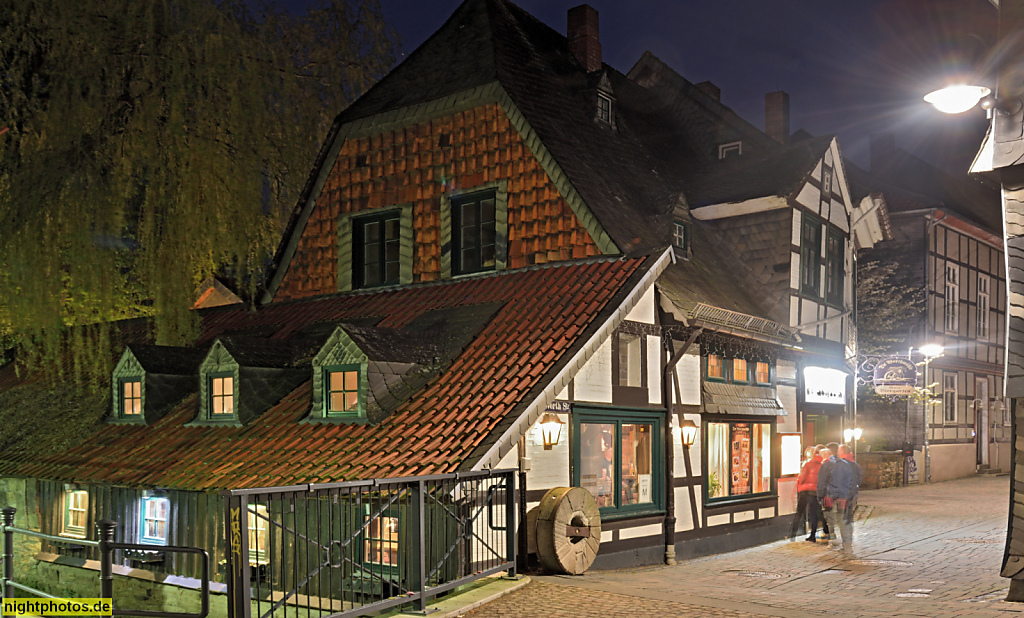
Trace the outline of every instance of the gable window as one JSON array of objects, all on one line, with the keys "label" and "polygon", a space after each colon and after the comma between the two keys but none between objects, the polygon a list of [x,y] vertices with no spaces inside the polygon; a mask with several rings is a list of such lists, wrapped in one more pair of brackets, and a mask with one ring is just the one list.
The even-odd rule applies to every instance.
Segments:
[{"label": "gable window", "polygon": [[755,367],[755,383],[762,385],[769,385],[771,382],[771,368],[769,362],[757,361]]},{"label": "gable window", "polygon": [[494,270],[496,265],[496,242],[495,191],[490,190],[452,198],[452,273],[457,275]]},{"label": "gable window", "polygon": [[800,288],[801,292],[816,297],[820,297],[820,273],[822,224],[818,219],[805,213],[802,218],[801,251],[801,277]]},{"label": "gable window", "polygon": [[332,417],[356,416],[360,414],[359,391],[360,374],[358,364],[325,368],[325,384],[326,388],[325,405],[325,416]]},{"label": "gable window", "polygon": [[944,291],[945,295],[944,306],[944,324],[946,332],[957,332],[959,321],[959,266],[948,262],[945,267],[945,287]]},{"label": "gable window", "polygon": [[748,365],[746,359],[734,358],[732,361],[732,382],[745,382],[749,381],[748,372]]},{"label": "gable window", "polygon": [[142,384],[141,379],[136,378],[120,379],[121,385],[120,391],[121,395],[120,402],[120,411],[122,416],[137,416],[142,414]]},{"label": "gable window", "polygon": [[140,542],[144,544],[165,545],[167,540],[169,501],[166,497],[146,497],[142,499],[141,510],[141,519]]},{"label": "gable window", "polygon": [[640,335],[620,332],[618,335],[618,382],[619,386],[642,387],[642,360],[643,352],[642,339]]},{"label": "gable window", "polygon": [[836,306],[842,306],[844,293],[844,266],[843,262],[844,254],[844,236],[837,230],[829,228],[826,235],[826,289],[825,298],[827,303]]},{"label": "gable window", "polygon": [[832,190],[832,169],[828,167],[823,167],[821,183],[821,196],[823,201],[827,200],[830,198]]},{"label": "gable window", "polygon": [[611,124],[613,119],[614,109],[612,98],[604,93],[599,92],[597,95],[597,107],[596,116],[599,121],[609,124]]},{"label": "gable window", "polygon": [[249,563],[254,566],[268,563],[269,556],[267,551],[268,515],[267,507],[263,505],[250,505],[248,507],[248,535]]},{"label": "gable window", "polygon": [[398,211],[392,211],[384,214],[353,219],[353,288],[361,288],[396,284],[400,283],[400,215]]},{"label": "gable window", "polygon": [[234,378],[232,374],[215,374],[210,376],[209,380],[210,388],[210,418],[220,418],[234,416]]},{"label": "gable window", "polygon": [[364,540],[364,563],[381,567],[398,567],[399,539],[399,522],[398,517],[391,515],[381,515],[370,520],[366,528]]},{"label": "gable window", "polygon": [[673,223],[673,246],[678,249],[685,255],[688,248],[687,229],[686,224],[682,222],[677,221]]},{"label": "gable window", "polygon": [[719,145],[718,150],[718,157],[720,160],[732,156],[738,156],[742,154],[742,141],[737,141],[735,142],[727,143]]},{"label": "gable window", "polygon": [[708,500],[771,493],[771,443],[772,425],[767,422],[743,421],[723,422],[708,422],[704,433],[706,442],[707,476],[705,480]]},{"label": "gable window", "polygon": [[724,381],[726,379],[724,359],[721,355],[709,354],[706,358],[706,374],[708,379]]},{"label": "gable window", "polygon": [[989,335],[989,322],[990,300],[989,290],[990,280],[988,276],[979,274],[977,288],[977,338],[982,339],[987,339]]},{"label": "gable window", "polygon": [[943,421],[949,423],[955,423],[957,419],[957,402],[958,398],[957,381],[957,373],[950,373],[943,376]]},{"label": "gable window", "polygon": [[585,488],[593,494],[601,511],[602,518],[661,510],[662,465],[660,448],[662,427],[660,414],[618,411],[605,413],[581,411],[573,415],[574,435],[580,436],[574,445],[574,485]]},{"label": "gable window", "polygon": [[87,534],[88,508],[88,492],[84,490],[67,490],[64,494],[64,518],[62,530],[62,535],[77,538],[86,538]]}]

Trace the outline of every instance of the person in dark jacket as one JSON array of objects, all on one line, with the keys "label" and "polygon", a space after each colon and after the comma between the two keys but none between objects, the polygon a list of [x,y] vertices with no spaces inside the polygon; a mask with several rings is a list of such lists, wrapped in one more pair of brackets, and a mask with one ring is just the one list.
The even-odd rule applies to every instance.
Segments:
[{"label": "person in dark jacket", "polygon": [[[832,539],[829,544],[830,548],[844,551],[848,553],[852,552],[852,526],[847,524],[845,520],[846,505],[853,488],[853,470],[844,460],[838,459],[830,448],[825,448],[821,454],[823,462],[819,471],[817,489],[817,497],[822,503],[822,508],[832,533]],[[838,445],[834,446],[838,452]]]},{"label": "person in dark jacket", "polygon": [[822,462],[819,452],[820,445],[808,448],[812,454],[802,468],[797,481],[798,498],[797,508],[791,528],[791,537],[795,537],[799,528],[806,522],[809,530],[809,534],[806,540],[810,542],[815,542],[819,520],[821,521],[824,531],[828,535],[828,528],[824,521],[821,507],[816,495],[818,474]]},{"label": "person in dark jacket", "polygon": [[845,514],[845,520],[847,524],[852,526],[853,517],[856,507],[859,494],[859,489],[862,476],[861,468],[855,459],[851,448],[844,444],[839,446],[838,456],[851,467],[853,474],[853,488],[850,496],[847,502],[847,506]]}]

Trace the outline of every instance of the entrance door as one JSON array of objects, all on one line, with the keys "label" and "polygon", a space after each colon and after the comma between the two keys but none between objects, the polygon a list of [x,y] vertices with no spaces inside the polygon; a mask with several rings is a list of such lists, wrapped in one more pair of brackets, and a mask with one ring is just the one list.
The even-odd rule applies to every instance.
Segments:
[{"label": "entrance door", "polygon": [[975,399],[976,412],[975,417],[975,432],[977,448],[977,462],[979,466],[989,466],[989,416],[988,383],[987,378],[976,378]]},{"label": "entrance door", "polygon": [[804,414],[803,443],[805,447],[814,445],[827,443],[827,428],[828,420],[827,416],[818,414]]}]

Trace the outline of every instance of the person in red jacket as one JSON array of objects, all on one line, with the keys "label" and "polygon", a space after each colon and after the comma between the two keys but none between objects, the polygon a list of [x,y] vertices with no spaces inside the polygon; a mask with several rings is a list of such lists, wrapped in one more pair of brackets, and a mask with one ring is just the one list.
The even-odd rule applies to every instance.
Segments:
[{"label": "person in red jacket", "polygon": [[803,528],[803,523],[807,522],[809,530],[809,536],[805,540],[816,543],[816,537],[818,522],[822,522],[823,531],[828,535],[828,528],[823,516],[820,504],[817,498],[817,485],[818,475],[822,462],[819,452],[823,445],[816,445],[813,449],[813,453],[811,457],[804,465],[798,477],[797,484],[798,498],[796,511],[791,528],[791,538],[796,538],[798,529]]}]

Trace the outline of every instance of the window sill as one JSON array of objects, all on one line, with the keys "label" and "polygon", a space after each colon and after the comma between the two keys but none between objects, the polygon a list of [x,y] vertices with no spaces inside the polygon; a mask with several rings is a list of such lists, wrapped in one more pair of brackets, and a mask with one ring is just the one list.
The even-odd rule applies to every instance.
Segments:
[{"label": "window sill", "polygon": [[639,510],[619,511],[605,513],[604,509],[609,507],[601,507],[600,512],[602,522],[619,521],[656,516],[664,516],[665,512],[664,509],[652,504],[651,508]]},{"label": "window sill", "polygon": [[752,503],[768,501],[777,499],[777,494],[769,492],[755,494],[739,497],[716,498],[705,500],[704,509],[711,510],[721,507],[732,507]]}]

